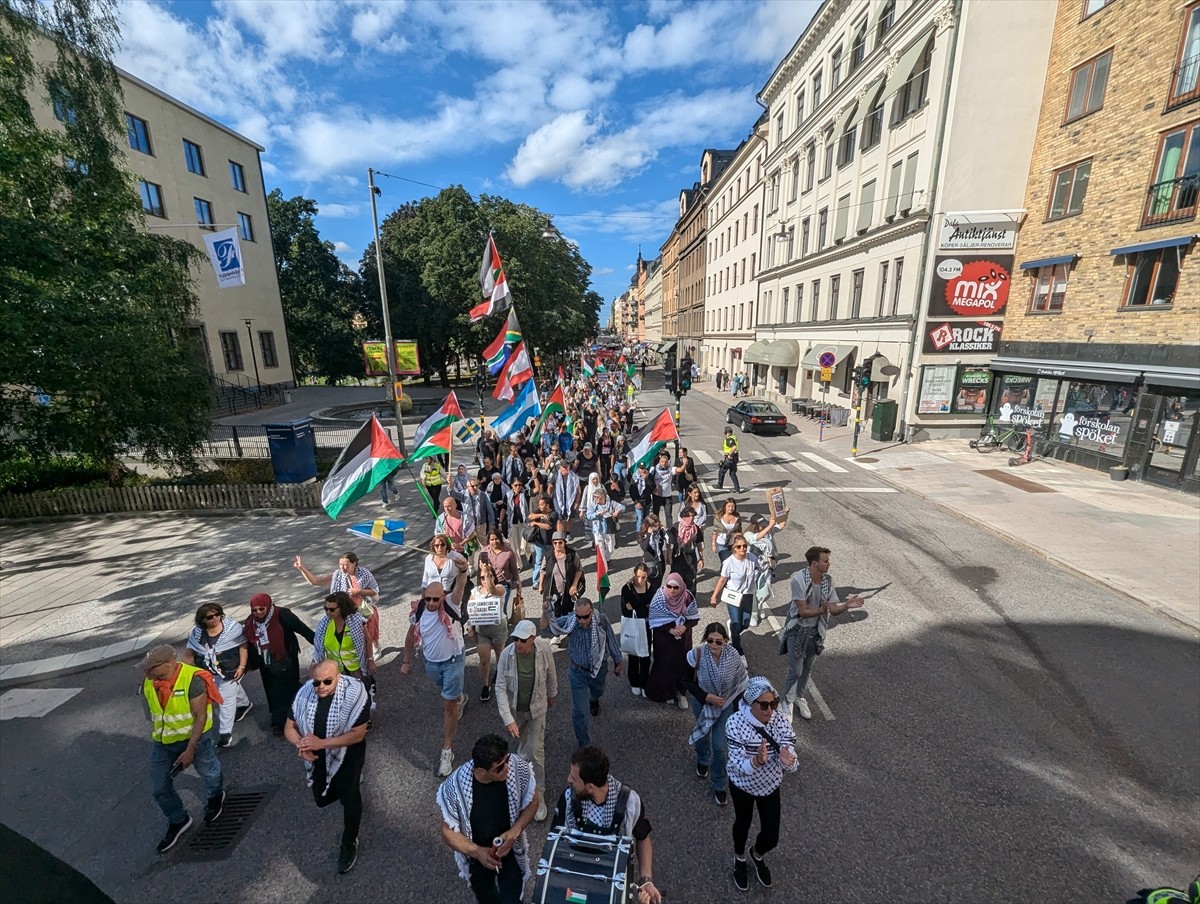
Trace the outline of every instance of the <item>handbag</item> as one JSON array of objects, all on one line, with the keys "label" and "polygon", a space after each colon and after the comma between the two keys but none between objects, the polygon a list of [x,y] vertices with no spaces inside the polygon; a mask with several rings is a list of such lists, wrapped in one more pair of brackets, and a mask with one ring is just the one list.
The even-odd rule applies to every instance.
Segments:
[{"label": "handbag", "polygon": [[728,583],[722,590],[720,596],[720,601],[729,606],[740,607],[742,602],[743,594]]},{"label": "handbag", "polygon": [[649,649],[647,635],[647,619],[626,616],[621,618],[620,647],[622,652],[630,655],[644,658],[649,656]]}]

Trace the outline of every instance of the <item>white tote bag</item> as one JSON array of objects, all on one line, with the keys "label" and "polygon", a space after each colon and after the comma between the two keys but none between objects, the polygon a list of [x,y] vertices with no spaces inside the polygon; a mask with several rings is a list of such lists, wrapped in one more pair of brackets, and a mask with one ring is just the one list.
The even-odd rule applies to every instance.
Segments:
[{"label": "white tote bag", "polygon": [[630,655],[644,658],[649,656],[649,648],[647,634],[647,620],[629,616],[621,618],[620,648],[622,652]]}]

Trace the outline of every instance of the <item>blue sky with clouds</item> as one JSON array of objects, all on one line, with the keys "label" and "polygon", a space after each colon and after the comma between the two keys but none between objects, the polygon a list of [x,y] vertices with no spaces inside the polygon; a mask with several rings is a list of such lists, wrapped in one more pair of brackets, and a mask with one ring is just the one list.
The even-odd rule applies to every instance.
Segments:
[{"label": "blue sky with clouds", "polygon": [[[448,2],[435,0],[240,0],[124,0],[120,7],[122,42],[118,65],[265,146],[264,166],[267,188],[314,198],[320,205],[319,230],[355,266],[372,237],[366,168],[438,186],[460,183],[470,192],[502,195],[547,211],[594,268],[593,286],[608,302],[626,289],[639,245],[647,259],[656,256],[676,217],[678,192],[696,180],[703,147],[736,147],[761,112],[754,96],[820,5],[817,0],[738,0],[548,3],[531,0]],[[381,178],[381,217],[397,206],[435,191],[409,182]]]}]

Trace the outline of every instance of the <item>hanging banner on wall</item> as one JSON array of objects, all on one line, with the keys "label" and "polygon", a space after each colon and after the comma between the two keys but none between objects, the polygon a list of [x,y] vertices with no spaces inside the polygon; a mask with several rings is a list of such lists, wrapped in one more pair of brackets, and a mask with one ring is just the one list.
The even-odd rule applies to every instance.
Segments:
[{"label": "hanging banner on wall", "polygon": [[[395,340],[394,345],[396,358],[397,374],[419,376],[421,371],[417,341]],[[386,355],[386,344],[382,341],[366,341],[361,344],[366,365],[365,372],[367,376],[384,376],[388,374]]]},{"label": "hanging banner on wall", "polygon": [[939,239],[939,250],[949,251],[970,250],[1011,250],[1015,248],[1018,224],[1014,216],[1006,213],[983,211],[966,212],[947,212],[943,218]]},{"label": "hanging banner on wall", "polygon": [[246,281],[237,227],[233,227],[222,231],[204,235],[204,240],[210,261],[216,275],[218,287],[224,289],[244,285]]},{"label": "hanging banner on wall", "polygon": [[1000,315],[1008,301],[1014,257],[1010,255],[938,255],[935,259],[935,269],[931,290],[929,314],[934,317],[958,316],[979,318]]}]

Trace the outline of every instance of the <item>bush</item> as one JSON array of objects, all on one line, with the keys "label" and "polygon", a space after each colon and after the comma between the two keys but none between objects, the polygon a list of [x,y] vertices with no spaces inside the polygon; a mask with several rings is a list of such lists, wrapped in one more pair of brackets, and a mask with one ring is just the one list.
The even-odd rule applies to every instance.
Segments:
[{"label": "bush", "polygon": [[21,493],[67,488],[108,485],[108,469],[103,461],[89,456],[63,456],[45,459],[34,459],[26,457],[10,459],[0,462],[0,492]]}]

